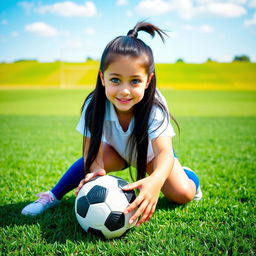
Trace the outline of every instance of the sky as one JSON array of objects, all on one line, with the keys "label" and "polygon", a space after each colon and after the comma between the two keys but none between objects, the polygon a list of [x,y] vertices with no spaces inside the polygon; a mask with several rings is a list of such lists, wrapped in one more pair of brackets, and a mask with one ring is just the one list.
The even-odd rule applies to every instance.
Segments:
[{"label": "sky", "polygon": [[11,62],[22,59],[36,59],[41,62],[49,62],[60,60],[74,62],[83,62],[89,57],[99,60],[106,44],[117,36],[124,35],[139,21],[146,20],[154,24],[167,32],[169,36],[164,45],[157,35],[153,38],[144,32],[140,32],[138,37],[152,48],[156,63],[172,63],[181,57],[185,62],[194,63],[203,63],[209,58],[221,62],[230,62],[237,55],[246,55],[250,57],[251,61],[256,62],[256,0],[122,0],[92,0],[88,1],[78,0],[70,1],[52,0],[30,1],[0,0],[0,62]]}]

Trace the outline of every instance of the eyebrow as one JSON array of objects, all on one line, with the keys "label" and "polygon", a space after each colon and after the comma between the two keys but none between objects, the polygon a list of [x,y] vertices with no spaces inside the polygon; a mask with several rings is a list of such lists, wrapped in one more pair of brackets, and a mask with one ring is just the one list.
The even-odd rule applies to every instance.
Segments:
[{"label": "eyebrow", "polygon": [[[123,76],[117,73],[110,73],[110,76]],[[140,78],[142,76],[138,75],[134,75],[130,77],[136,77]]]}]

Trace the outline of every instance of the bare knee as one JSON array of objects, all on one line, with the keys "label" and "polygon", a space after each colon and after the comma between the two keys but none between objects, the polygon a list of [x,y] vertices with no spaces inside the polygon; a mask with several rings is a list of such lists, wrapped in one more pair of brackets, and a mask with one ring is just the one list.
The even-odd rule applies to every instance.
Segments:
[{"label": "bare knee", "polygon": [[191,193],[191,191],[185,190],[183,192],[182,190],[182,194],[181,192],[175,201],[176,203],[181,204],[185,204],[193,200],[194,196],[194,193]]},{"label": "bare knee", "polygon": [[195,195],[195,192],[193,188],[190,187],[192,186],[186,185],[184,184],[177,189],[179,190],[173,191],[170,195],[170,193],[166,195],[165,193],[164,193],[168,199],[176,203],[180,204],[184,204],[189,202],[192,201]]}]

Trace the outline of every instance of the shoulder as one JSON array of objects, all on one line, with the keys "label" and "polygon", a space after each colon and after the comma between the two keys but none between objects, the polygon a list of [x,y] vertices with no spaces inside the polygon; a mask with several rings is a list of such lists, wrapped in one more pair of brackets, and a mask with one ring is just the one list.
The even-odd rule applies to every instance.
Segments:
[{"label": "shoulder", "polygon": [[158,101],[162,104],[168,109],[168,105],[166,99],[161,92],[157,89],[156,90],[155,97],[156,101]]},{"label": "shoulder", "polygon": [[151,140],[160,136],[162,136],[173,137],[175,134],[174,130],[170,122],[170,117],[167,103],[163,95],[158,91],[157,90],[155,97],[155,102],[152,108],[149,120],[148,129],[148,133]]},{"label": "shoulder", "polygon": [[168,105],[167,104],[166,100],[162,94],[161,95],[160,91],[156,90],[155,99],[155,101],[152,107],[152,108],[150,116],[150,120],[154,119],[158,120],[162,120],[166,118],[169,119]]}]

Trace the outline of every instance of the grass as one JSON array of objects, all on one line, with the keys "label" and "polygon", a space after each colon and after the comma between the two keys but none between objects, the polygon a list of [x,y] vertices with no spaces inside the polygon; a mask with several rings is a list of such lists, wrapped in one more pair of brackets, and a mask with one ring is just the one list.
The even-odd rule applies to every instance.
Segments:
[{"label": "grass", "polygon": [[[156,64],[156,71],[158,84],[160,88],[182,89],[225,90],[256,90],[256,63],[221,63],[211,62],[200,64],[186,64],[182,63],[178,64]],[[29,86],[36,87],[40,86],[47,87],[52,86],[65,88],[70,87],[78,88],[82,86],[90,86],[95,84],[95,80],[99,67],[99,62],[95,61],[89,61],[85,63],[65,63],[61,62],[47,63],[39,63],[35,61],[26,61],[24,62],[5,64],[0,64],[0,87],[6,87],[10,86],[19,87]]]},{"label": "grass", "polygon": [[[81,155],[81,137],[74,129],[79,118],[79,111],[83,98],[89,91],[45,89],[46,90],[8,90],[0,91],[0,139],[1,143],[0,156],[0,196],[1,200],[0,213],[0,255],[254,255],[256,251],[255,244],[255,190],[256,120],[256,93],[251,91],[177,91],[163,90],[172,112],[177,118],[181,128],[181,134],[174,139],[175,150],[183,164],[197,170],[205,198],[198,202],[192,202],[182,206],[171,203],[161,195],[159,199],[156,211],[149,223],[133,229],[120,239],[104,241],[83,232],[76,220],[74,213],[74,191],[67,194],[62,201],[61,205],[35,218],[28,218],[20,215],[20,211],[26,204],[35,199],[35,194],[51,188],[69,165]],[[130,181],[128,171],[116,172],[115,174]]]}]

